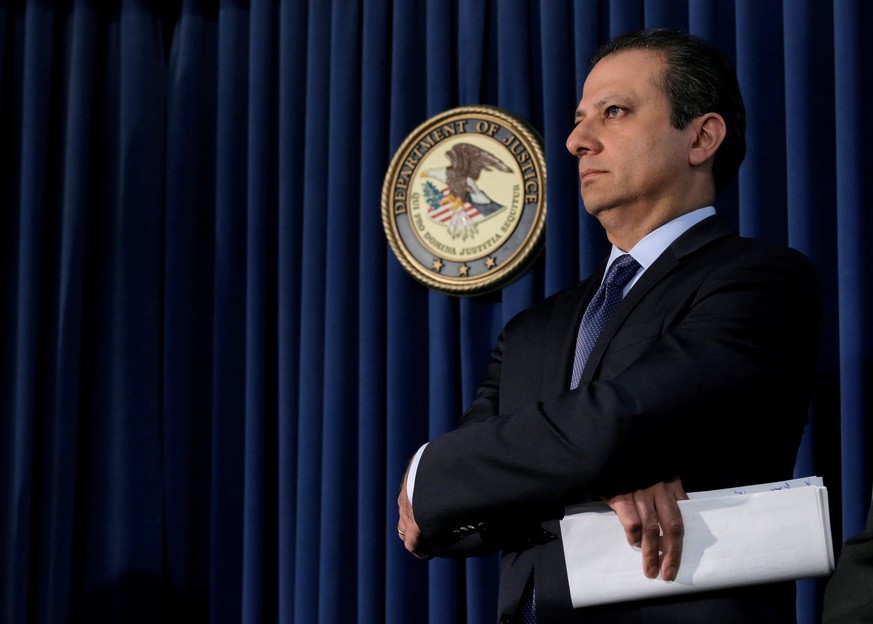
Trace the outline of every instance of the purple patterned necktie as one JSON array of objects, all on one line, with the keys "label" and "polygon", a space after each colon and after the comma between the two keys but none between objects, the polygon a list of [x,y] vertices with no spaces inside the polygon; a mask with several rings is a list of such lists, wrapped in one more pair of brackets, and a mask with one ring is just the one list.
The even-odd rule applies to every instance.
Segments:
[{"label": "purple patterned necktie", "polygon": [[601,332],[612,314],[622,299],[622,290],[642,266],[629,253],[617,257],[610,267],[603,282],[591,301],[586,310],[579,328],[570,387],[574,389],[578,387],[585,364]]},{"label": "purple patterned necktie", "polygon": [[520,624],[537,624],[535,586],[532,578],[526,588],[520,603],[519,616]]}]

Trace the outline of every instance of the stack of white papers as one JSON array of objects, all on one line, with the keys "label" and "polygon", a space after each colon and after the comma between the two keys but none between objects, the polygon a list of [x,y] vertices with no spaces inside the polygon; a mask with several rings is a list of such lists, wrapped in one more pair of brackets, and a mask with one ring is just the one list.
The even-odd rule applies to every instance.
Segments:
[{"label": "stack of white papers", "polygon": [[682,556],[677,578],[672,583],[643,576],[640,550],[627,544],[624,531],[613,511],[601,503],[570,508],[560,524],[572,602],[576,608],[592,605],[747,585],[828,575],[835,569],[826,489],[818,476],[790,481],[703,492],[689,493],[689,500],[678,501],[685,528]]}]

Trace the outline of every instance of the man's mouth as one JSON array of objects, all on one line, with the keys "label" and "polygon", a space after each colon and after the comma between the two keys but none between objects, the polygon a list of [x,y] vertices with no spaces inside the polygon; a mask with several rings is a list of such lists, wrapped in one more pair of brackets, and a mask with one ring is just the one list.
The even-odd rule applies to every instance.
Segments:
[{"label": "man's mouth", "polygon": [[605,172],[603,170],[592,168],[586,168],[581,170],[580,171],[580,182],[586,182]]}]

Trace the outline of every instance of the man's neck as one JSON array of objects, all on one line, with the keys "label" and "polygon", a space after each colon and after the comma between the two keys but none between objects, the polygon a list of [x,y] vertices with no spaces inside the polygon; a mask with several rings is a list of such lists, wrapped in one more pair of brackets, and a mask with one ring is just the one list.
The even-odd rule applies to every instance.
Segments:
[{"label": "man's neck", "polygon": [[685,202],[681,205],[666,206],[658,209],[632,211],[632,210],[613,209],[607,214],[597,215],[605,230],[610,243],[625,251],[629,250],[647,235],[667,223],[683,215],[708,205],[712,205],[714,198],[706,197],[693,202]]}]

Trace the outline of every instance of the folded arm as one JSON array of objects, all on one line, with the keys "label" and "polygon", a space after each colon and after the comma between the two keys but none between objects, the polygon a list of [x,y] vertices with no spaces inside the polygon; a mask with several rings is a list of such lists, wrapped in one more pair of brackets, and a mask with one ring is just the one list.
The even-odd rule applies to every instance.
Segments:
[{"label": "folded arm", "polygon": [[[808,274],[796,271],[796,266],[765,266],[740,256],[732,268],[712,272],[670,319],[627,319],[655,326],[653,332],[622,348],[635,354],[629,361],[597,380],[518,405],[498,414],[506,366],[512,360],[514,381],[519,383],[527,367],[536,371],[522,353],[528,345],[511,322],[501,337],[476,401],[458,428],[430,442],[422,457],[415,486],[415,518],[428,553],[442,555],[470,529],[492,550],[514,546],[512,540],[531,533],[544,519],[561,517],[567,504],[603,498],[619,506],[633,499],[639,518],[622,521],[627,532],[646,531],[653,536],[652,509],[668,544],[681,544],[681,524],[675,520],[678,507],[663,496],[651,499],[640,514],[637,492],[663,481],[663,495],[672,492],[673,501],[684,496],[682,483],[670,481],[680,474],[685,485],[701,477],[686,470],[704,465],[713,484],[728,473],[732,479],[746,470],[761,477],[761,462],[781,466],[791,461],[804,423],[806,397],[796,390],[809,366],[809,350],[799,338],[805,331],[813,341],[817,330],[814,312],[817,292]],[[757,428],[758,439],[743,439],[746,449],[767,443],[779,460],[752,455],[744,462],[736,460],[731,429]],[[647,571],[653,561],[654,541],[640,539],[646,546]],[[665,574],[679,558],[674,547],[663,568]],[[528,325],[544,322],[536,317]]]}]

